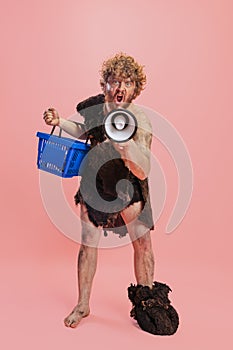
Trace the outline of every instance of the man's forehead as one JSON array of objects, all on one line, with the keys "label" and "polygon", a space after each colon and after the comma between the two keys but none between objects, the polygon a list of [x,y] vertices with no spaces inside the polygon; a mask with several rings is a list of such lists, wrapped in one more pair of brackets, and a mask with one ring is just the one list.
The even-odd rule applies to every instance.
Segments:
[{"label": "man's forehead", "polygon": [[126,82],[132,81],[134,80],[130,77],[126,77],[123,75],[111,75],[108,79],[112,81],[112,80],[116,80],[120,81],[124,80]]}]

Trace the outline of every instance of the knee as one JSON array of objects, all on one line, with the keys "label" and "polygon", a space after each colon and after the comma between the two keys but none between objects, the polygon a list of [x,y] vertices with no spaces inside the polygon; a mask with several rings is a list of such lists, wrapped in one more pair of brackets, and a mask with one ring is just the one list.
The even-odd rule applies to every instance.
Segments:
[{"label": "knee", "polygon": [[97,247],[98,245],[99,240],[97,236],[95,235],[91,235],[86,232],[82,234],[82,245],[86,247]]},{"label": "knee", "polygon": [[85,227],[85,230],[83,227],[82,234],[82,245],[88,247],[97,247],[99,242],[100,237],[100,233],[98,229],[99,228]]},{"label": "knee", "polygon": [[81,238],[83,246],[97,247],[99,242],[100,236],[100,231],[89,219],[86,207],[83,204],[81,207],[81,214],[80,219],[81,217],[82,233]]}]

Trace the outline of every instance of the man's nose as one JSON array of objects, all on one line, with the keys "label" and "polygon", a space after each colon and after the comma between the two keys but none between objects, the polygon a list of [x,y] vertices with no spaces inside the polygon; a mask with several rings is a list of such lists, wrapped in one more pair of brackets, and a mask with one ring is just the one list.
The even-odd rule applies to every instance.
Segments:
[{"label": "man's nose", "polygon": [[119,82],[118,89],[120,91],[124,91],[125,87],[125,83],[123,82]]}]

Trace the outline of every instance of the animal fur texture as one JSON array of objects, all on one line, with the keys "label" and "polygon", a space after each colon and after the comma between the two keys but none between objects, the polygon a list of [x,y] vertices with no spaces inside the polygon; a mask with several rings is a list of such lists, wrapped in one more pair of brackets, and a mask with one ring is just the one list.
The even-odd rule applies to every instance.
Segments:
[{"label": "animal fur texture", "polygon": [[179,317],[177,312],[173,306],[172,306],[168,296],[169,291],[171,291],[170,287],[165,284],[158,282],[154,282],[152,289],[147,286],[137,285],[131,284],[128,288],[128,297],[132,303],[133,307],[130,313],[130,316],[137,320],[138,324],[142,330],[151,333],[155,335],[172,335],[177,331],[179,323]]},{"label": "animal fur texture", "polygon": [[[150,229],[154,229],[153,219],[148,186],[148,179],[140,180],[133,175],[125,165],[119,154],[115,149],[111,143],[105,143],[106,137],[103,126],[104,114],[103,107],[105,99],[103,93],[89,98],[77,104],[77,110],[83,117],[87,136],[87,140],[90,140],[92,149],[95,146],[95,152],[89,154],[80,170],[82,177],[79,189],[75,196],[75,203],[85,204],[87,208],[89,219],[96,227],[101,226],[107,231],[112,231],[121,237],[125,236],[127,232],[127,228],[118,208],[128,206],[138,201],[142,201],[142,211],[138,218]],[[108,213],[109,202],[116,200],[118,196],[116,190],[116,184],[123,179],[128,180],[133,186],[133,195],[128,182],[124,188],[120,189],[120,192],[116,208],[113,208],[111,213]],[[99,195],[106,201],[102,206],[103,212],[93,208],[87,203],[92,203],[94,190],[93,185],[96,186]],[[99,169],[96,180],[96,185],[91,181],[92,175],[95,169]],[[85,193],[85,198],[89,200],[84,201],[82,193]],[[112,160],[108,161],[109,157]],[[105,204],[106,208],[103,207]]]}]

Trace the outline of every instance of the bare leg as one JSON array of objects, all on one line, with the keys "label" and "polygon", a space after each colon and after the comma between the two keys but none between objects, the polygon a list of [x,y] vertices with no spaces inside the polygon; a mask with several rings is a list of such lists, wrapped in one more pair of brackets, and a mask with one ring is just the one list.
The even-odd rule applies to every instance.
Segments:
[{"label": "bare leg", "polygon": [[69,315],[65,318],[64,322],[67,327],[75,328],[79,323],[81,319],[89,315],[90,311],[89,303],[92,285],[93,279],[96,271],[97,261],[98,248],[97,248],[100,236],[100,231],[89,221],[88,216],[86,210],[84,206],[81,207],[82,231],[82,243],[80,247],[78,259],[78,284],[79,296],[77,304]]},{"label": "bare leg", "polygon": [[134,263],[135,275],[137,283],[142,285],[146,285],[152,287],[154,276],[154,256],[152,248],[152,244],[150,235],[150,231],[139,221],[137,219],[141,209],[141,203],[137,202],[123,211],[122,215],[127,225],[128,231],[129,232],[134,250]]},{"label": "bare leg", "polygon": [[136,279],[138,284],[145,285],[152,287],[153,282],[154,278],[154,256],[152,248],[150,233],[150,231],[148,231],[145,235],[140,238],[139,238],[132,242],[134,249],[134,263],[135,273]]}]

